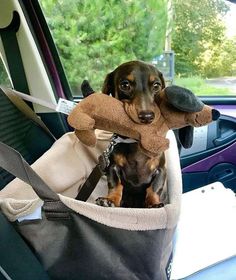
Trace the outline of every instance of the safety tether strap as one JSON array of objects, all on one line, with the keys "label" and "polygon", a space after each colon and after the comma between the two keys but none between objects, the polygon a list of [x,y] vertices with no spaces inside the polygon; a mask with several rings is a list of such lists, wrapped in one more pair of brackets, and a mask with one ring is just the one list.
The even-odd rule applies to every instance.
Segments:
[{"label": "safety tether strap", "polygon": [[87,200],[95,188],[100,179],[104,173],[101,169],[100,165],[98,164],[97,164],[88,177],[83,185],[81,186],[80,190],[75,199],[77,200],[86,201],[88,201]]},{"label": "safety tether strap", "polygon": [[106,174],[108,166],[110,165],[110,156],[114,148],[117,143],[116,139],[119,138],[116,134],[114,134],[108,147],[98,158],[99,162],[92,171],[84,183],[81,187],[78,194],[75,199],[77,200],[86,201],[89,197],[95,188],[101,177]]}]

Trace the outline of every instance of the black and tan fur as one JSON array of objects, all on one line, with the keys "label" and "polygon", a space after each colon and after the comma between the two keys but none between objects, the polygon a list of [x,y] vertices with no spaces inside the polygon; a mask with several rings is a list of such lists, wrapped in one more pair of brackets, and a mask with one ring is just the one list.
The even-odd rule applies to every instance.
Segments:
[{"label": "black and tan fur", "polygon": [[[115,146],[110,158],[111,163],[108,169],[108,175],[107,173],[109,191],[107,197],[97,198],[97,204],[102,206],[131,207],[145,207],[149,208],[158,207],[162,207],[166,200],[166,177],[165,158],[164,153],[157,156],[149,156],[143,153],[139,147],[138,143],[120,143]],[[118,67],[106,77],[103,87],[102,92],[106,94],[110,94],[123,102],[127,102],[134,107],[137,112],[138,118],[137,122],[141,124],[150,124],[155,118],[153,107],[156,97],[165,86],[165,82],[161,73],[152,65],[139,61],[132,61],[123,64]]]}]

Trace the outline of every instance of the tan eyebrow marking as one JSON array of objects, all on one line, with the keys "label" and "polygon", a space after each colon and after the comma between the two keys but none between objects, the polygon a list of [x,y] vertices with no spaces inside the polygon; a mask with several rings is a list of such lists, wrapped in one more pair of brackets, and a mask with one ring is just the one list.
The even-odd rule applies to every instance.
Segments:
[{"label": "tan eyebrow marking", "polygon": [[149,81],[152,82],[153,82],[158,78],[154,75],[150,75],[149,77]]},{"label": "tan eyebrow marking", "polygon": [[129,74],[127,77],[128,80],[132,82],[135,80],[134,75],[133,74]]}]

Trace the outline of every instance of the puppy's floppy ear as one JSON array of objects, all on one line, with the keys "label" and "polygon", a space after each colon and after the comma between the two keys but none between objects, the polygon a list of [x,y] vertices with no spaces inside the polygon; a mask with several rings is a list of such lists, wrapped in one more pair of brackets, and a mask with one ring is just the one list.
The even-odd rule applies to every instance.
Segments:
[{"label": "puppy's floppy ear", "polygon": [[204,103],[194,94],[189,90],[185,88],[173,85],[165,88],[165,93],[169,103],[179,110],[186,112],[199,112],[203,109]]},{"label": "puppy's floppy ear", "polygon": [[107,75],[104,81],[102,89],[102,93],[109,95],[111,94],[114,98],[115,96],[115,90],[114,79],[114,75],[112,71],[111,73],[107,74]]},{"label": "puppy's floppy ear", "polygon": [[188,126],[181,128],[177,130],[177,136],[178,140],[181,145],[182,146],[186,149],[191,148],[191,147],[193,143],[193,136],[194,128],[191,126]]}]

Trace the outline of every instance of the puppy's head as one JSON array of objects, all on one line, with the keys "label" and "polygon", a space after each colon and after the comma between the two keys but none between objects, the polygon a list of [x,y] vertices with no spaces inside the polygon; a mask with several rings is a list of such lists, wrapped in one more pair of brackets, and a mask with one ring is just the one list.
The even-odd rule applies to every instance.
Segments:
[{"label": "puppy's head", "polygon": [[140,61],[131,61],[120,65],[112,72],[107,75],[103,85],[102,92],[109,95],[109,94],[125,103],[125,109],[134,121],[138,123],[152,123],[154,119],[158,118],[158,111],[155,101],[155,96],[159,94],[164,87],[165,89],[165,82],[162,73],[156,69],[153,65]]}]

